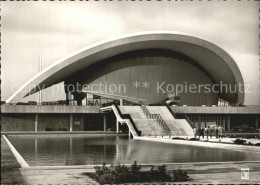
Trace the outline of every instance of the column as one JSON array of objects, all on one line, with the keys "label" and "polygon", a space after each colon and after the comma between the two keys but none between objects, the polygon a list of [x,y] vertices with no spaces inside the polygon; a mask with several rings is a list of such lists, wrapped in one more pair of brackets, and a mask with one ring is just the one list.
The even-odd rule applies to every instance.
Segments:
[{"label": "column", "polygon": [[39,131],[38,130],[38,113],[36,113],[35,116],[35,132]]},{"label": "column", "polygon": [[128,134],[130,138],[131,136],[131,132],[129,128],[129,133]]},{"label": "column", "polygon": [[123,106],[123,99],[120,99],[120,106]]},{"label": "column", "polygon": [[117,119],[116,120],[116,133],[119,133],[119,123]]},{"label": "column", "polygon": [[70,132],[74,131],[73,130],[73,114],[70,114]]},{"label": "column", "polygon": [[227,130],[230,130],[230,116],[228,116],[227,125]]},{"label": "column", "polygon": [[106,114],[104,114],[104,131],[108,130],[107,129],[106,116]]},{"label": "column", "polygon": [[257,130],[259,127],[259,120],[257,115],[256,117],[256,123],[255,126]]}]

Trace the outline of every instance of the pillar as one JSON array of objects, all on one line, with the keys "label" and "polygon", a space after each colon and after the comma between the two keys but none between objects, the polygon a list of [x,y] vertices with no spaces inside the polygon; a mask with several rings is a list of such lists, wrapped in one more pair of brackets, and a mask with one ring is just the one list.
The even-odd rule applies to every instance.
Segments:
[{"label": "pillar", "polygon": [[39,131],[38,130],[38,113],[36,113],[35,116],[35,132]]},{"label": "pillar", "polygon": [[256,116],[256,119],[255,126],[257,130],[259,127],[259,121],[258,116]]},{"label": "pillar", "polygon": [[70,132],[74,131],[73,130],[73,114],[70,114]]},{"label": "pillar", "polygon": [[86,94],[86,106],[88,106],[88,94]]},{"label": "pillar", "polygon": [[230,116],[228,116],[227,125],[227,130],[230,130]]},{"label": "pillar", "polygon": [[106,114],[104,114],[104,131],[108,130],[107,129],[107,125]]},{"label": "pillar", "polygon": [[116,133],[119,133],[119,123],[117,119],[116,120]]},{"label": "pillar", "polygon": [[120,106],[123,106],[123,99],[120,99]]}]

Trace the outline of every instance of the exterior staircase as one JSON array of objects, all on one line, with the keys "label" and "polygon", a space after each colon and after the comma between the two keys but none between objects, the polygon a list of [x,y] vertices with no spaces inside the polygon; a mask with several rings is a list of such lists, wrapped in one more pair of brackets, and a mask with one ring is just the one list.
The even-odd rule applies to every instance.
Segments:
[{"label": "exterior staircase", "polygon": [[160,114],[151,114],[145,105],[141,105],[141,108],[147,119],[156,119],[157,123],[160,125],[161,129],[161,135],[171,135],[171,131],[168,126],[163,119]]},{"label": "exterior staircase", "polygon": [[118,106],[114,103],[112,106],[106,107],[101,108],[101,111],[105,111],[109,110],[114,112],[118,122],[122,124],[127,124],[129,130],[133,136],[133,138],[143,136],[160,136],[181,137],[194,137],[194,135],[192,127],[192,123],[190,123],[185,119],[175,119],[173,112],[169,110],[170,108],[166,106],[144,106],[146,105],[138,106]]}]

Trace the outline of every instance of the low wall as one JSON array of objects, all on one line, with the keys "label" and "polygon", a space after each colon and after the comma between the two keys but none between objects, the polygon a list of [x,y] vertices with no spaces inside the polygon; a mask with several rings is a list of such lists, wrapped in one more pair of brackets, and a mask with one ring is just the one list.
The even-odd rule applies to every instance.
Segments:
[{"label": "low wall", "polygon": [[5,105],[1,105],[1,112],[4,113],[47,113],[99,113],[100,111],[100,107],[98,106],[74,106],[56,105],[13,105],[3,104]]},{"label": "low wall", "polygon": [[104,122],[104,114],[60,114],[19,114],[10,114],[12,113],[6,114],[6,113],[1,115],[1,132],[24,132],[22,131],[30,132],[35,132],[35,128],[37,124],[37,132],[48,131],[68,131],[66,132],[73,131],[102,131],[115,127],[116,120],[113,114],[106,114],[106,128]]},{"label": "low wall", "polygon": [[1,131],[35,131],[35,115],[33,114],[21,114],[17,115],[1,115]]},{"label": "low wall", "polygon": [[[7,114],[1,116],[1,130],[4,131],[35,131],[35,120],[36,122],[35,114]],[[38,117],[37,130],[40,131],[52,130],[57,131],[69,131],[70,122],[70,118],[68,114],[53,114],[43,115],[39,114]]]},{"label": "low wall", "polygon": [[255,106],[237,107],[213,107],[191,106],[172,106],[171,108],[174,113],[178,113],[193,114],[260,114],[260,106]]}]

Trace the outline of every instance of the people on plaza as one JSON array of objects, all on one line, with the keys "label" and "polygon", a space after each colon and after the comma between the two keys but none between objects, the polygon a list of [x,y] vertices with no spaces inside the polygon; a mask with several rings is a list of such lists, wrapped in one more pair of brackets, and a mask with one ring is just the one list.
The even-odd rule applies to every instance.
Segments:
[{"label": "people on plaza", "polygon": [[218,127],[219,126],[215,127],[216,138],[219,138],[219,132],[218,134],[219,130]]},{"label": "people on plaza", "polygon": [[202,126],[199,130],[199,139],[202,135],[202,138],[204,138],[204,131],[205,131],[203,127]]},{"label": "people on plaza", "polygon": [[219,126],[218,128],[218,132],[219,138],[222,138],[223,132],[223,127]]},{"label": "people on plaza", "polygon": [[205,125],[205,130],[204,128],[205,133],[207,136],[208,139],[208,129]]},{"label": "people on plaza", "polygon": [[207,135],[207,140],[208,138],[209,135],[212,140],[212,134],[210,126],[208,126],[206,131]]}]

